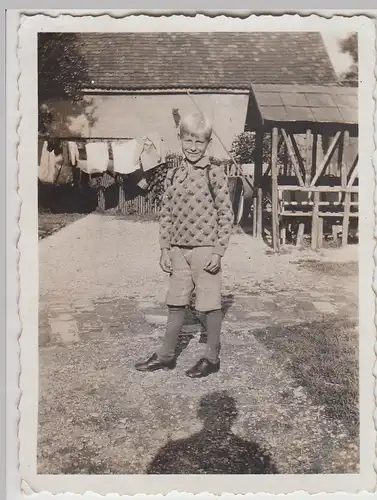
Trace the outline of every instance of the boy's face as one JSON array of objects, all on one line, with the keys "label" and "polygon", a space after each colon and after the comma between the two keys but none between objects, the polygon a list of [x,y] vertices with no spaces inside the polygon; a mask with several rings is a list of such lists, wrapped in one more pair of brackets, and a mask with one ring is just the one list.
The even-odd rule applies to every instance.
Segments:
[{"label": "boy's face", "polygon": [[205,154],[210,141],[207,135],[202,133],[185,133],[180,136],[181,145],[184,155],[189,162],[194,164],[198,162]]}]

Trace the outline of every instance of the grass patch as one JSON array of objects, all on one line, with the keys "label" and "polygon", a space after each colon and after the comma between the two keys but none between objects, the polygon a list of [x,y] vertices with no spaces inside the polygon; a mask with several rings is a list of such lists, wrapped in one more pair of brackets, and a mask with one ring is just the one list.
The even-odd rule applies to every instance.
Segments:
[{"label": "grass patch", "polygon": [[346,277],[353,277],[358,275],[358,262],[347,262],[343,263],[337,262],[325,262],[313,259],[308,259],[304,260],[300,260],[297,264],[299,268],[303,268],[315,272],[319,272],[324,274],[331,275]]},{"label": "grass patch", "polygon": [[273,357],[294,375],[300,384],[317,404],[324,404],[329,416],[342,420],[353,435],[357,435],[359,428],[359,403],[358,340],[358,331],[353,321],[334,321],[309,323],[282,328],[265,329],[254,332],[256,338],[273,351]]},{"label": "grass patch", "polygon": [[38,215],[38,236],[40,240],[52,234],[66,226],[71,223],[81,218],[87,214],[67,213],[57,214],[46,212],[40,212]]}]

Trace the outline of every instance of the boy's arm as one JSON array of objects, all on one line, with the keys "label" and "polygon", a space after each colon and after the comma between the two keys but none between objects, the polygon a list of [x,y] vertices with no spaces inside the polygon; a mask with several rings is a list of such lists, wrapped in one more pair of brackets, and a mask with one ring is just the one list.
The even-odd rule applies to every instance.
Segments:
[{"label": "boy's arm", "polygon": [[171,216],[171,209],[170,205],[171,197],[170,188],[170,184],[168,181],[168,173],[164,183],[164,192],[162,198],[160,213],[159,236],[160,246],[161,250],[170,248],[170,238]]},{"label": "boy's arm", "polygon": [[229,195],[229,190],[227,176],[222,168],[215,168],[212,175],[214,183],[214,201],[218,214],[218,241],[214,249],[213,253],[218,255],[223,256],[228,246],[232,230],[234,217]]}]

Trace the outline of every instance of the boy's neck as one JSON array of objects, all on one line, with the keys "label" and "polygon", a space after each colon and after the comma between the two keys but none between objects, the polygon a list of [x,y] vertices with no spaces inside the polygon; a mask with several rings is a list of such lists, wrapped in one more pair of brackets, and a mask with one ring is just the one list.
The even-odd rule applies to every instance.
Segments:
[{"label": "boy's neck", "polygon": [[186,163],[195,167],[204,168],[210,164],[210,161],[208,156],[204,155],[201,159],[194,163],[189,161],[186,157],[185,159]]}]

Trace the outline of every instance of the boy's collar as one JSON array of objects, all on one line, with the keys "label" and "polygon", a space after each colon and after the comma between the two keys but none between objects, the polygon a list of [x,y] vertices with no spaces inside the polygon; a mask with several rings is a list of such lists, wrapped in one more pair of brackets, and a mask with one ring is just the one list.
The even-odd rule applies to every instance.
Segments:
[{"label": "boy's collar", "polygon": [[204,168],[211,164],[208,156],[203,156],[199,161],[194,164],[191,163],[186,160],[188,159],[185,159],[185,162],[188,164],[193,166],[194,167]]}]

